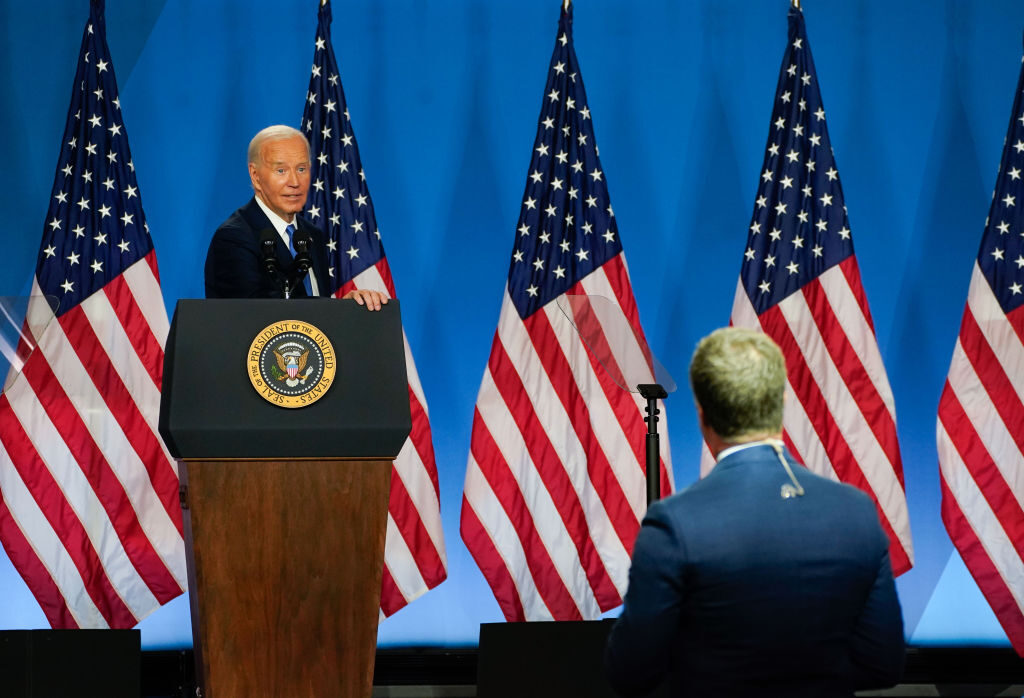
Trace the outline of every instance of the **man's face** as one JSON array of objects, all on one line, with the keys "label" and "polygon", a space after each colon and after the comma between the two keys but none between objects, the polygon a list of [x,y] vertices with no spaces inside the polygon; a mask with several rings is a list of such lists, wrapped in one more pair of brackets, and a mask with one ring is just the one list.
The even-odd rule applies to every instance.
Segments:
[{"label": "man's face", "polygon": [[256,164],[250,163],[249,168],[253,188],[262,201],[282,219],[290,222],[295,214],[301,211],[306,201],[310,182],[310,162],[305,142],[300,136],[295,136],[288,138],[266,142],[262,145],[260,163]]}]

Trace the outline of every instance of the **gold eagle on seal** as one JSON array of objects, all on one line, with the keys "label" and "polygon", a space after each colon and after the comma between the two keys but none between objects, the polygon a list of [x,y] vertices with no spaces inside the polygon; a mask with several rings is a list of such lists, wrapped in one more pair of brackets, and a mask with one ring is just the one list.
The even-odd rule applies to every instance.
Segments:
[{"label": "gold eagle on seal", "polygon": [[278,379],[283,381],[288,379],[295,380],[299,373],[305,369],[308,359],[310,351],[308,349],[303,353],[296,357],[293,353],[286,356],[282,354],[275,349],[272,349],[278,366],[285,375]]}]

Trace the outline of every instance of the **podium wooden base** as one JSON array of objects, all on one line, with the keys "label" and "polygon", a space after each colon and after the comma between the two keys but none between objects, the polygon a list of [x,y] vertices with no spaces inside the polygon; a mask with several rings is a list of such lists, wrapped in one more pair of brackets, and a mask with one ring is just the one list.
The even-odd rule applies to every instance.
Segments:
[{"label": "podium wooden base", "polygon": [[389,490],[392,465],[390,460],[335,460],[279,461],[257,460],[187,460],[181,469],[197,672],[205,698],[235,698],[239,696],[286,696],[290,698],[367,697],[371,695]]}]

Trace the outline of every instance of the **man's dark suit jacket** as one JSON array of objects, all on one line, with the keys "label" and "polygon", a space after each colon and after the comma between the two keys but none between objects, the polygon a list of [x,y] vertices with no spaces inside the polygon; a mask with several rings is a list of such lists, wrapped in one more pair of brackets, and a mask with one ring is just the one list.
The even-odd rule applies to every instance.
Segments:
[{"label": "man's dark suit jacket", "polygon": [[669,674],[673,696],[852,696],[854,689],[889,686],[899,681],[904,661],[903,625],[888,555],[888,542],[871,499],[855,488],[822,478],[789,461],[806,494],[783,500],[781,486],[790,481],[771,445],[759,445],[726,456],[704,479],[650,507],[635,544],[624,611],[614,627],[606,648],[605,669],[611,684],[623,695],[642,695]]},{"label": "man's dark suit jacket", "polygon": [[[254,198],[233,213],[216,231],[210,244],[205,265],[205,290],[207,298],[282,298],[281,289],[264,270],[259,245],[260,234],[265,229],[275,230],[269,219]],[[324,234],[316,227],[301,217],[297,216],[298,229],[309,233],[313,241],[311,252],[314,271],[321,296],[330,295],[330,279],[328,272]],[[285,274],[292,263],[292,256],[282,238],[275,231],[277,260]],[[293,298],[308,297],[301,282],[292,293]]]}]

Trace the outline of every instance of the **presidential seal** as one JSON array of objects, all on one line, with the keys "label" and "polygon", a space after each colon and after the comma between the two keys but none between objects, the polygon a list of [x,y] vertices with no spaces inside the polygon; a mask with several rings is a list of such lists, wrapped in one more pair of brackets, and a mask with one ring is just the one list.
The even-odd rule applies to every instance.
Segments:
[{"label": "presidential seal", "polygon": [[287,408],[298,408],[307,406],[321,399],[333,383],[336,370],[336,359],[331,342],[323,332],[311,324],[296,320],[285,320],[269,325],[257,334],[248,350],[247,371],[252,384],[261,397],[275,405]]}]

